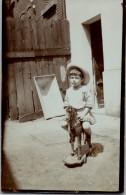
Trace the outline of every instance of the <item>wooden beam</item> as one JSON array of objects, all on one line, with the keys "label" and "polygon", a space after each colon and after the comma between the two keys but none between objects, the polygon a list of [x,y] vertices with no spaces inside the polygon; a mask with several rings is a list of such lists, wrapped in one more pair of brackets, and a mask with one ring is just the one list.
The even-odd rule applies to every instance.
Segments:
[{"label": "wooden beam", "polygon": [[71,53],[70,54],[70,49],[68,48],[46,48],[48,49],[44,49],[32,51],[15,52],[6,52],[5,57],[8,58],[29,58],[33,57],[48,56],[59,56],[70,55]]},{"label": "wooden beam", "polygon": [[5,57],[8,58],[24,58],[31,57],[35,57],[35,52],[33,51],[25,51],[21,52],[6,52],[6,53]]},{"label": "wooden beam", "polygon": [[57,56],[68,55],[72,54],[70,53],[70,49],[68,48],[48,48],[46,49],[40,50],[36,50],[35,52],[35,56]]}]

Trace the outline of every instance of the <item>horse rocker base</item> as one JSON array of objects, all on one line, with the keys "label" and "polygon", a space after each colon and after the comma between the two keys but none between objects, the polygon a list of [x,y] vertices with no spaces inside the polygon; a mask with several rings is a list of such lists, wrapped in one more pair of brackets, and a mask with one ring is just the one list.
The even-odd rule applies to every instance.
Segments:
[{"label": "horse rocker base", "polygon": [[74,166],[75,164],[75,166],[79,165],[83,165],[82,164],[87,162],[87,156],[85,155],[80,159],[82,160],[78,160],[78,156],[77,155],[71,156],[73,155],[70,155],[66,157],[63,161],[65,165],[70,166]]},{"label": "horse rocker base", "polygon": [[[66,157],[65,158],[63,161],[66,166],[71,167],[76,166],[80,166],[84,164],[84,163],[88,163],[87,162],[88,155],[89,157],[91,153],[94,148],[93,146],[90,150],[90,148],[86,149],[85,153],[83,154],[80,160],[78,160],[78,156],[76,151],[75,155],[72,155],[70,154]],[[83,147],[85,147],[84,145]]]}]

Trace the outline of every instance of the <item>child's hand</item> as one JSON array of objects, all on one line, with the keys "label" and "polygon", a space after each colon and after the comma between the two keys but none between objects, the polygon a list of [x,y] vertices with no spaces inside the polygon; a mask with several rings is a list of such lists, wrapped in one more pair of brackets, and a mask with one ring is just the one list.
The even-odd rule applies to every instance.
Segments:
[{"label": "child's hand", "polygon": [[85,116],[85,113],[80,113],[82,114],[78,114],[78,118],[81,120],[84,120]]},{"label": "child's hand", "polygon": [[83,112],[79,114],[78,112],[78,117],[80,120],[84,120],[86,116],[89,111],[89,108],[85,108]]},{"label": "child's hand", "polygon": [[67,107],[65,108],[67,109],[65,109],[67,113],[70,113],[71,111],[71,107],[69,106]]}]

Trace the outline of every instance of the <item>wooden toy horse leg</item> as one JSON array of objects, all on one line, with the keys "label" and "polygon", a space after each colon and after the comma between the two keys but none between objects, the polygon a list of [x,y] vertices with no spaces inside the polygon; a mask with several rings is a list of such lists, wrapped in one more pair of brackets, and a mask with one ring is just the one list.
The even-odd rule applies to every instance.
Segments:
[{"label": "wooden toy horse leg", "polygon": [[81,134],[77,136],[77,144],[78,152],[77,150],[78,154],[77,152],[78,158],[78,160],[80,160],[82,156],[81,149]]},{"label": "wooden toy horse leg", "polygon": [[72,150],[71,155],[74,155],[75,154],[74,149],[74,142],[71,142],[71,148]]},{"label": "wooden toy horse leg", "polygon": [[73,137],[71,132],[70,125],[68,125],[68,130],[70,138],[71,148],[72,152],[71,150],[71,155],[74,155],[75,154],[74,147]]}]

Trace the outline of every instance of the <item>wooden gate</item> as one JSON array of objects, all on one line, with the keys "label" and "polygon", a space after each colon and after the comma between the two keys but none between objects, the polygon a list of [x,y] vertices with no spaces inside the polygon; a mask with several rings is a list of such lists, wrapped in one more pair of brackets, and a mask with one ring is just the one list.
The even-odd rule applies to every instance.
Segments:
[{"label": "wooden gate", "polygon": [[[34,20],[15,20],[11,18],[7,18],[6,23],[6,54],[5,52],[7,75],[7,88],[8,96],[7,94],[8,100],[9,116],[11,120],[15,120],[19,119],[19,122],[35,119],[42,116],[42,109],[40,103],[33,80],[33,76],[47,75],[51,74],[55,74],[57,79],[60,91],[63,97],[68,85],[66,75],[66,70],[67,62],[70,57],[70,47],[69,26],[69,22],[66,20],[47,21],[43,21],[40,19],[36,21]],[[3,63],[3,68],[5,66]]]}]

